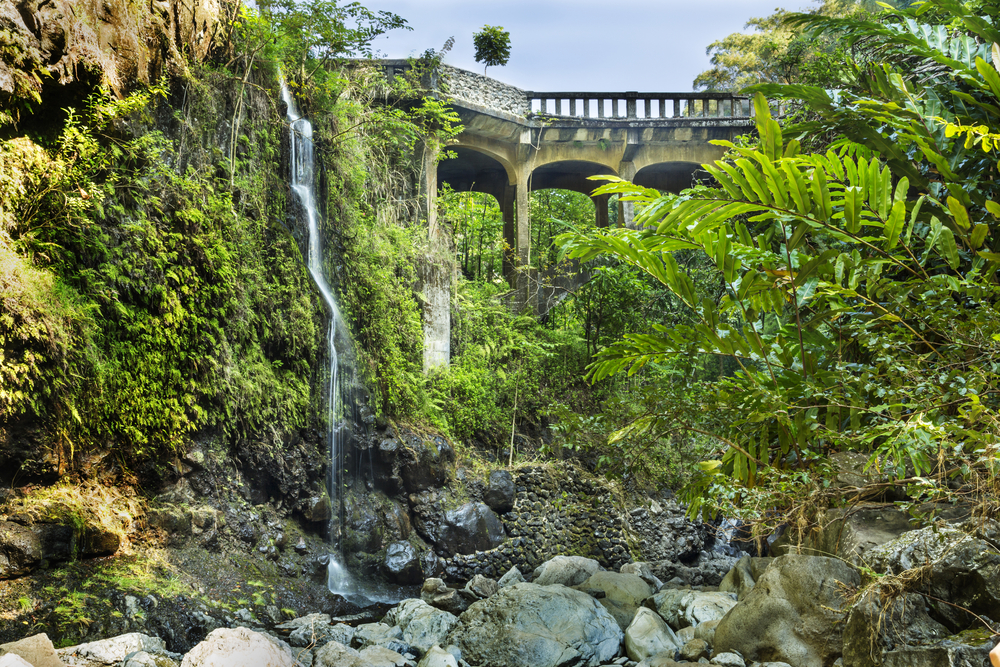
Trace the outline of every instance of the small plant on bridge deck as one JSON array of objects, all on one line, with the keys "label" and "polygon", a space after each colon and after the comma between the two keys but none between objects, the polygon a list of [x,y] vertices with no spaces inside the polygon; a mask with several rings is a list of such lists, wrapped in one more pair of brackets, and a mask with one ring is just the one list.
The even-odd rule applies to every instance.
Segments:
[{"label": "small plant on bridge deck", "polygon": [[476,51],[475,57],[476,61],[485,63],[484,74],[489,66],[501,66],[506,65],[510,57],[510,39],[509,32],[505,31],[502,27],[485,25],[481,31],[474,33],[473,40]]}]

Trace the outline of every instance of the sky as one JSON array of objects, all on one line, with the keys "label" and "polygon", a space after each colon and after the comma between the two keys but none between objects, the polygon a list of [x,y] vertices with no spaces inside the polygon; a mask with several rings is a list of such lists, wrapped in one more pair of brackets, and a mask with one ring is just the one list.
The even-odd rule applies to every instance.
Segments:
[{"label": "sky", "polygon": [[796,11],[816,6],[807,0],[367,0],[364,4],[371,9],[391,11],[407,20],[413,31],[394,31],[377,39],[373,45],[386,58],[418,56],[429,48],[440,49],[450,35],[455,37],[455,46],[445,59],[446,64],[482,73],[484,66],[475,62],[472,34],[485,25],[501,26],[511,34],[511,59],[505,67],[489,67],[487,75],[526,90],[541,92],[680,92],[692,90],[692,80],[711,65],[705,47],[731,33],[743,31],[748,18],[771,15],[777,7]]}]

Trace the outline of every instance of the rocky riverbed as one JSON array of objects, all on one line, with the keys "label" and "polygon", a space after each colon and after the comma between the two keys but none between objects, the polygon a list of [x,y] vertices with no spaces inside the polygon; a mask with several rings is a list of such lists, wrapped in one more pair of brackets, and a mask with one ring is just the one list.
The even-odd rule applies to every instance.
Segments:
[{"label": "rocky riverbed", "polygon": [[[497,580],[478,574],[461,583],[427,577],[418,593],[385,610],[341,618],[318,611],[280,622],[237,613],[182,654],[171,640],[138,632],[57,649],[43,633],[0,646],[0,666],[161,667],[203,667],[229,665],[327,667],[613,667],[665,667],[704,663],[726,667],[982,667],[998,638],[990,633],[991,618],[1000,617],[1000,555],[994,543],[1000,524],[967,519],[920,529],[888,530],[872,521],[874,515],[891,524],[892,506],[878,506],[848,516],[834,511],[843,552],[836,557],[788,553],[775,557],[738,559],[717,585],[691,585],[678,575],[665,582],[658,575],[672,573],[661,564],[627,563],[615,571],[603,568],[597,560],[578,556],[556,556],[526,574],[513,566]],[[862,554],[878,569],[855,565]]]}]

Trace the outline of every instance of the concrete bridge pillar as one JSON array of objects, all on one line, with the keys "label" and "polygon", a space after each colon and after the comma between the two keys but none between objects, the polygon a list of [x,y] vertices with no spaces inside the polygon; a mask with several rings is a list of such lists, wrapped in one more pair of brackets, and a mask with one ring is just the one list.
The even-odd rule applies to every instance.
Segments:
[{"label": "concrete bridge pillar", "polygon": [[[624,202],[619,199],[618,206],[618,215],[619,225],[631,229],[635,229],[634,216],[634,206],[633,202]],[[636,170],[634,162],[628,161],[624,161],[620,164],[619,173],[619,177],[625,180],[632,181],[636,174]]]},{"label": "concrete bridge pillar", "polygon": [[606,228],[609,224],[609,203],[610,195],[604,194],[606,195],[597,195],[592,197],[595,207],[595,223],[597,228]]},{"label": "concrete bridge pillar", "polygon": [[424,144],[422,166],[424,173],[421,207],[427,218],[429,248],[428,253],[418,266],[419,290],[424,296],[422,306],[424,341],[423,365],[425,373],[435,366],[449,365],[450,361],[450,301],[454,266],[451,262],[442,263],[438,257],[448,254],[449,240],[438,224],[437,207],[437,166],[440,147],[437,142],[431,141]]}]

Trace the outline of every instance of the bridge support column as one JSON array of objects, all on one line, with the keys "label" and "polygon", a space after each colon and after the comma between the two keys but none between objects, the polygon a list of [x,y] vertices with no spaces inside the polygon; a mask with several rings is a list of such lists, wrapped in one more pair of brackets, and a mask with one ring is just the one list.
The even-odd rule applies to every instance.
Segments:
[{"label": "bridge support column", "polygon": [[[618,217],[619,225],[631,229],[635,229],[634,216],[634,206],[633,202],[624,202],[619,199],[618,206]],[[631,181],[634,179],[636,172],[635,164],[630,161],[626,162],[622,162],[619,169],[619,177],[626,180]]]},{"label": "bridge support column", "polygon": [[503,223],[503,236],[504,246],[502,264],[503,275],[508,281],[512,287],[516,284],[515,271],[517,265],[516,252],[517,241],[516,234],[516,186],[506,185],[500,198]]},{"label": "bridge support column", "polygon": [[449,242],[446,232],[439,226],[437,216],[437,158],[440,148],[435,141],[424,144],[423,157],[424,176],[422,185],[424,189],[421,203],[427,218],[429,251],[418,265],[419,291],[424,296],[422,311],[424,339],[424,354],[423,365],[425,373],[435,366],[449,365],[450,359],[450,301],[453,278],[453,264],[438,259],[448,250]]},{"label": "bridge support column", "polygon": [[609,224],[609,202],[610,196],[609,194],[593,196],[592,198],[595,205],[595,223],[597,228],[606,228]]}]

